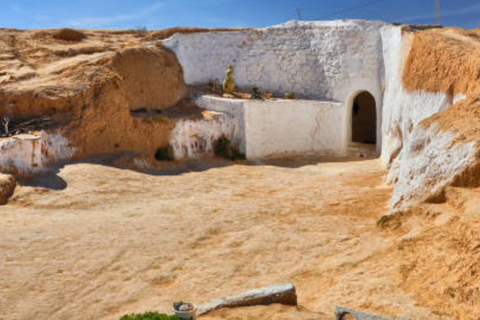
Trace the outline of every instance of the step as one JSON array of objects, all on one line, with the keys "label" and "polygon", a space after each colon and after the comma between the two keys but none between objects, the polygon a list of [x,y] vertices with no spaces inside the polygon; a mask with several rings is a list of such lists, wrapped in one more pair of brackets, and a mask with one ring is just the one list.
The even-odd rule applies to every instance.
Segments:
[{"label": "step", "polygon": [[363,157],[368,158],[377,157],[376,146],[375,144],[352,143],[351,143],[348,147],[347,150],[347,154],[348,156],[359,157]]}]

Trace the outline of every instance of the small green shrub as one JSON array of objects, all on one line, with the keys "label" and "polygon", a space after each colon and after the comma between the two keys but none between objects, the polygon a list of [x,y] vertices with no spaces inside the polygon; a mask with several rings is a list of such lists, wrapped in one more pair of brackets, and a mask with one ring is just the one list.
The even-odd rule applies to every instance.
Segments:
[{"label": "small green shrub", "polygon": [[215,156],[220,157],[226,158],[232,160],[243,160],[245,159],[245,155],[239,151],[236,147],[232,146],[230,140],[224,136],[222,136],[214,142],[213,148]]},{"label": "small green shrub", "polygon": [[172,145],[169,145],[163,148],[158,148],[155,153],[155,159],[159,161],[170,161],[174,160],[173,149],[171,146]]},{"label": "small green shrub", "polygon": [[137,314],[125,315],[120,318],[120,320],[180,320],[180,319],[177,315],[173,315],[161,314],[157,312],[147,312],[143,314]]}]

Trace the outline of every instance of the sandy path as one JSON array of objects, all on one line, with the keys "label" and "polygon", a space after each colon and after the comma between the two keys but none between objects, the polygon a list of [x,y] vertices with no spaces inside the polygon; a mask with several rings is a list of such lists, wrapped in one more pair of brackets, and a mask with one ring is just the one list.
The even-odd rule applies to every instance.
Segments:
[{"label": "sandy path", "polygon": [[378,160],[332,162],[330,158],[316,161],[286,161],[253,165],[221,163],[226,166],[176,175],[156,176],[94,164],[72,164],[62,169],[59,175],[68,185],[64,190],[53,190],[37,187],[19,187],[9,205],[0,208],[0,319],[117,319],[124,313],[152,310],[169,311],[172,300],[181,299],[197,302],[252,288],[290,280],[296,284],[301,306],[331,315],[336,304],[394,315],[407,314],[418,319],[437,319],[428,310],[417,306],[413,296],[400,290],[399,263],[382,259],[387,251],[391,259],[396,236],[376,228],[375,221],[387,211],[391,188],[383,184],[384,176]]}]

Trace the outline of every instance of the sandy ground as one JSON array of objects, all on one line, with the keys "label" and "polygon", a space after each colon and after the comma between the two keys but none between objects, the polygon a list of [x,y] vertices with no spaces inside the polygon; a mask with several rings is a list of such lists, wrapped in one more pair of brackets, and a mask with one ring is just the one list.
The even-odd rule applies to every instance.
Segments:
[{"label": "sandy ground", "polygon": [[[379,160],[352,161],[345,159],[322,158],[251,163],[214,162],[215,167],[210,167],[204,162],[189,163],[191,171],[173,167],[157,175],[136,172],[99,164],[83,163],[66,165],[56,176],[18,188],[9,204],[0,208],[0,319],[116,319],[126,313],[154,310],[169,312],[172,301],[182,299],[196,303],[248,289],[289,281],[296,285],[301,307],[332,316],[336,304],[392,316],[408,315],[417,319],[441,319],[417,303],[413,295],[401,288],[402,278],[399,271],[399,261],[393,260],[400,235],[376,228],[376,220],[387,212],[392,189],[385,184]],[[205,319],[227,318],[232,319],[250,318],[267,319],[316,318],[307,312],[301,317],[291,308],[274,306],[221,311],[208,315]]]}]

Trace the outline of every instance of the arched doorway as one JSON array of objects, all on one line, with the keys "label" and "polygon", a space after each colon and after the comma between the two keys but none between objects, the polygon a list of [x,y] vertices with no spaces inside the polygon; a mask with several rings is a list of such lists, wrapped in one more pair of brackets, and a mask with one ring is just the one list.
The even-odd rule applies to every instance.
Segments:
[{"label": "arched doorway", "polygon": [[376,106],[374,97],[368,91],[362,91],[354,98],[352,108],[352,133],[351,142],[355,143],[372,144],[376,144],[377,139],[376,134]]}]

